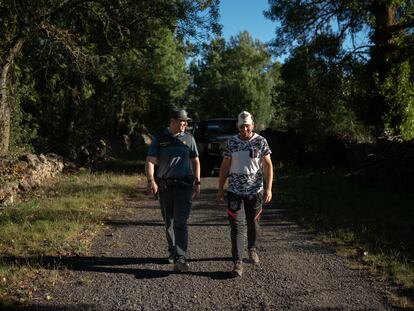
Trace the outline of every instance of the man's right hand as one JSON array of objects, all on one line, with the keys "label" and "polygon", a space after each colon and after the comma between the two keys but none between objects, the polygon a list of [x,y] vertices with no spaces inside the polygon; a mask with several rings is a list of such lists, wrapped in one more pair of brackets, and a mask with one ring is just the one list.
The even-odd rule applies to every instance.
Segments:
[{"label": "man's right hand", "polygon": [[218,204],[223,204],[224,202],[224,190],[220,190],[220,188],[217,193],[216,198]]}]

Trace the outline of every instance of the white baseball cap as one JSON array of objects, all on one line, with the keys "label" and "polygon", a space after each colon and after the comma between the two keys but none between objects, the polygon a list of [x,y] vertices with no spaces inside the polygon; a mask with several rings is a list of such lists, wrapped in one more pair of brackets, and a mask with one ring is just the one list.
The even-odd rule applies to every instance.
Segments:
[{"label": "white baseball cap", "polygon": [[250,125],[254,123],[253,120],[252,116],[249,112],[245,111],[242,111],[238,116],[238,126],[245,125]]}]

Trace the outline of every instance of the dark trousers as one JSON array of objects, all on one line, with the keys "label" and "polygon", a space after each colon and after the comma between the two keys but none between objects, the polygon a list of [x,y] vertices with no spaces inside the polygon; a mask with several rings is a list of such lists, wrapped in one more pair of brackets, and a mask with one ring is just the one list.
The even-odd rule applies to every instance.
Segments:
[{"label": "dark trousers", "polygon": [[262,211],[262,195],[260,192],[259,194],[242,197],[228,191],[227,195],[228,207],[227,212],[231,230],[232,255],[233,261],[238,261],[243,259],[244,251],[244,243],[246,232],[246,223],[247,225],[247,233],[248,249],[256,249],[256,242],[258,235],[259,221]]},{"label": "dark trousers", "polygon": [[188,244],[188,228],[187,223],[190,213],[192,205],[192,187],[178,186],[169,186],[168,188],[160,192],[159,197],[162,215],[165,223],[166,235],[168,246],[168,251],[175,256],[186,256]]}]

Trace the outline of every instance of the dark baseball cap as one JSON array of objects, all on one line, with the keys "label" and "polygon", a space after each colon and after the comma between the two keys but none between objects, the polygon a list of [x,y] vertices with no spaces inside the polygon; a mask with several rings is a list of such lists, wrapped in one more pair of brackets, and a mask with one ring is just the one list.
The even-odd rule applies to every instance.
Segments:
[{"label": "dark baseball cap", "polygon": [[179,120],[188,121],[192,119],[190,118],[189,118],[187,113],[186,110],[182,109],[174,109],[170,111],[170,118],[176,119]]}]

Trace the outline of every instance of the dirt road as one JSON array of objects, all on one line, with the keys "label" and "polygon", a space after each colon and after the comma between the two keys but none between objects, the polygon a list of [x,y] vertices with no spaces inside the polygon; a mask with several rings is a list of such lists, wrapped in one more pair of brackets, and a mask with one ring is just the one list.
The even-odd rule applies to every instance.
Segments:
[{"label": "dirt road", "polygon": [[195,201],[190,221],[190,240],[189,255],[191,271],[185,274],[174,273],[166,258],[166,245],[161,217],[157,202],[153,200],[138,202],[129,199],[127,203],[134,211],[132,216],[108,222],[109,228],[98,237],[94,246],[92,256],[67,259],[61,263],[69,267],[69,276],[65,285],[41,296],[49,295],[50,300],[40,299],[26,309],[28,310],[168,310],[378,310],[392,310],[385,302],[384,290],[374,281],[369,279],[365,272],[348,268],[346,262],[326,246],[316,241],[299,227],[289,220],[283,207],[277,205],[277,193],[273,204],[266,207],[262,221],[259,253],[261,261],[257,267],[246,263],[244,275],[240,278],[231,278],[230,244],[229,231],[224,207],[215,205],[216,178],[207,178],[202,180],[202,195]]}]

